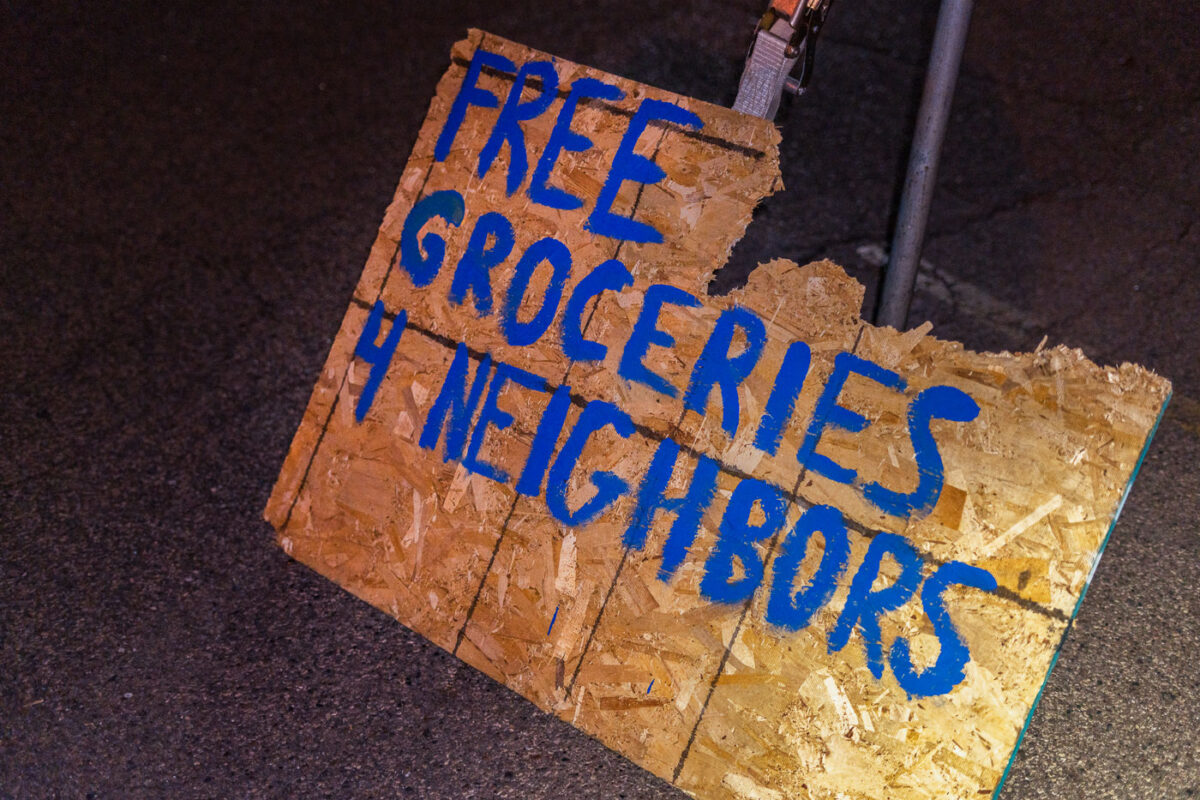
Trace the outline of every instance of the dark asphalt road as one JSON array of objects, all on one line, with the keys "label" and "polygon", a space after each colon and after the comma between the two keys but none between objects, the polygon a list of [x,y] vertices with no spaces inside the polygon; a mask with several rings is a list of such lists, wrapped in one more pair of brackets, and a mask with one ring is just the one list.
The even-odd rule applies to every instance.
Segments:
[{"label": "dark asphalt road", "polygon": [[[759,2],[644,3],[364,4],[28,4],[15,0],[0,7],[0,353],[4,382],[0,432],[0,798],[387,797],[642,798],[682,796],[284,556],[259,516],[452,45],[472,25],[592,66],[717,102],[730,103]],[[1172,378],[1177,392],[1023,745],[1004,797],[1150,799],[1200,797],[1200,557],[1200,376],[1197,206],[1200,202],[1200,26],[1191,3],[1048,0],[984,4],[977,11],[950,128],[914,317],[975,349],[1032,349],[1045,334],[1107,362],[1138,361]],[[782,111],[784,192],[763,208],[725,277],[732,282],[760,257],[832,257],[873,287],[901,170],[936,5],[839,0],[819,50],[814,90]]]}]

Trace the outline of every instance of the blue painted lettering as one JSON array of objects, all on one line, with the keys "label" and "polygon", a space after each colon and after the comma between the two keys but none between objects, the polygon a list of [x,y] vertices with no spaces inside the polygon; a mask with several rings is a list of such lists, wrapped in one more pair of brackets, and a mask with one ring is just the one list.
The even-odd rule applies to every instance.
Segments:
[{"label": "blue painted lettering", "polygon": [[518,493],[525,496],[537,496],[541,491],[543,480],[554,452],[554,448],[563,429],[571,403],[570,388],[564,384],[556,389],[546,410],[542,416],[533,440],[529,454],[516,487]]},{"label": "blue painted lettering", "polygon": [[801,466],[827,478],[842,483],[852,483],[856,477],[855,471],[839,465],[831,459],[814,451],[827,427],[833,427],[856,433],[866,428],[869,422],[866,418],[838,404],[840,394],[850,374],[861,375],[898,392],[903,392],[906,385],[899,375],[876,364],[848,353],[841,352],[835,358],[833,371],[818,401],[803,443],[797,454],[797,459]]},{"label": "blue painted lettering", "polygon": [[564,525],[581,526],[592,521],[621,496],[629,491],[629,484],[612,472],[598,470],[590,474],[590,481],[597,492],[574,511],[570,510],[567,497],[569,483],[585,447],[593,434],[610,425],[620,438],[628,438],[634,431],[634,425],[628,415],[615,405],[601,401],[592,401],[587,404],[550,469],[547,480],[546,499],[547,505],[554,518]]},{"label": "blue painted lettering", "polygon": [[[832,654],[844,648],[856,626],[860,629],[864,641],[866,662],[871,673],[877,680],[882,677],[883,665],[882,636],[879,620],[885,613],[898,609],[914,595],[922,579],[920,556],[910,543],[900,535],[885,532],[876,534],[869,546],[863,562],[854,576],[844,608],[828,640],[828,651]],[[893,583],[876,591],[871,590],[881,571],[882,560],[885,555],[891,556],[900,568],[900,573]]]},{"label": "blue painted lettering", "polygon": [[[815,613],[829,602],[846,567],[850,554],[848,534],[842,514],[838,509],[827,505],[818,505],[807,509],[781,544],[779,552],[773,563],[773,579],[765,617],[768,622],[790,631],[797,631],[807,626]],[[814,534],[819,532],[823,536],[824,545],[819,565],[807,586],[798,590],[794,586],[798,571],[808,551]]]},{"label": "blue painted lettering", "polygon": [[943,594],[950,585],[963,585],[990,592],[996,590],[997,582],[993,575],[985,570],[959,562],[953,561],[942,565],[927,579],[921,590],[921,602],[939,640],[940,651],[934,664],[918,673],[912,663],[909,642],[899,637],[893,644],[889,653],[889,662],[899,684],[911,696],[933,696],[947,693],[965,679],[965,666],[971,658],[966,644],[956,629],[945,606]]},{"label": "blue painted lettering", "polygon": [[462,305],[469,290],[474,295],[476,310],[479,316],[489,316],[494,305],[490,279],[490,270],[508,257],[514,245],[515,238],[512,224],[501,213],[489,212],[481,215],[473,229],[464,253],[456,267],[448,297],[453,304]]},{"label": "blue painted lettering", "polygon": [[515,417],[498,407],[499,397],[508,380],[530,390],[543,392],[547,391],[546,381],[539,376],[505,363],[498,363],[492,379],[487,395],[472,433],[470,444],[461,464],[473,473],[485,476],[498,483],[508,484],[509,476],[505,470],[480,458],[480,452],[489,427],[499,431],[511,427]]},{"label": "blue painted lettering", "polygon": [[959,422],[970,422],[978,416],[980,408],[971,397],[955,387],[945,386],[932,386],[920,392],[912,402],[908,414],[908,422],[919,478],[918,486],[910,494],[897,493],[876,483],[867,484],[864,488],[866,498],[884,511],[899,516],[924,516],[932,511],[939,497],[944,482],[943,463],[930,427],[931,419],[941,419]]},{"label": "blue painted lettering", "polygon": [[674,513],[675,518],[665,542],[658,577],[665,582],[669,582],[693,544],[703,517],[716,493],[719,464],[710,457],[701,455],[690,474],[690,483],[684,496],[668,498],[666,494],[681,447],[670,438],[664,438],[660,442],[639,487],[630,525],[624,535],[625,546],[638,551],[644,547],[648,532],[657,512]]},{"label": "blue painted lettering", "polygon": [[665,379],[645,366],[644,359],[651,344],[670,348],[676,340],[668,333],[657,328],[657,323],[664,303],[686,307],[697,307],[701,304],[695,297],[683,290],[667,284],[654,284],[647,289],[641,310],[622,354],[618,369],[619,375],[629,381],[641,383],[668,397],[675,397],[679,391]]},{"label": "blue painted lettering", "polygon": [[406,311],[400,310],[382,344],[376,344],[385,310],[382,301],[377,300],[372,308],[362,332],[356,344],[355,355],[371,366],[369,375],[355,408],[356,422],[361,423],[372,405],[377,390],[386,374],[407,322]]},{"label": "blue painted lettering", "polygon": [[789,345],[767,402],[764,414],[755,436],[755,446],[774,457],[780,444],[783,430],[794,412],[795,404],[808,373],[811,362],[810,347],[803,341],[795,341]]},{"label": "blue painted lettering", "polygon": [[584,202],[580,198],[560,188],[549,186],[547,182],[563,151],[581,153],[592,147],[593,143],[589,137],[571,130],[571,124],[578,105],[581,100],[592,98],[614,101],[624,98],[624,92],[616,87],[591,78],[580,78],[572,84],[570,93],[559,112],[545,148],[531,179],[528,194],[534,202],[554,209],[573,210],[582,206]]},{"label": "blue painted lettering", "polygon": [[[566,246],[554,238],[546,237],[532,244],[523,255],[516,266],[506,293],[500,321],[500,325],[509,344],[515,346],[531,345],[539,339],[549,327],[555,316],[562,297],[564,283],[571,271],[572,261],[570,252]],[[530,320],[523,322],[519,320],[518,315],[534,271],[545,261],[551,265],[552,273],[538,310]]]},{"label": "blue painted lettering", "polygon": [[433,282],[441,268],[445,253],[445,240],[440,236],[431,232],[418,241],[418,235],[425,224],[435,217],[441,217],[448,225],[457,226],[461,223],[465,213],[465,204],[461,194],[453,190],[438,191],[418,200],[406,218],[401,235],[399,264],[407,271],[414,286],[422,288]]},{"label": "blue painted lettering", "polygon": [[[520,186],[524,179],[528,166],[525,138],[519,123],[535,119],[547,110],[557,95],[558,76],[551,62],[536,61],[523,64],[520,68],[490,135],[479,155],[478,173],[480,178],[485,177],[500,150],[502,144],[507,142],[509,149],[509,167],[506,179],[506,193],[511,196]],[[522,102],[521,97],[530,77],[540,82],[540,92],[532,99]]]},{"label": "blue painted lettering", "polygon": [[477,48],[435,146],[435,161],[443,163],[449,154],[454,139],[464,119],[468,107],[473,105],[482,108],[496,108],[499,102],[497,97],[489,91],[477,86],[482,69],[486,67],[510,73],[516,70],[514,63],[506,57]]},{"label": "blue painted lettering", "polygon": [[584,323],[582,317],[588,302],[606,290],[622,291],[633,283],[632,275],[622,262],[611,259],[601,263],[576,284],[567,302],[561,322],[561,341],[564,354],[573,361],[602,361],[607,353],[607,347],[601,343],[585,339],[583,333]]},{"label": "blue painted lettering", "polygon": [[[684,407],[702,414],[706,414],[709,397],[714,386],[719,386],[722,406],[721,416],[723,429],[731,437],[736,436],[740,415],[737,389],[757,364],[766,341],[765,326],[759,317],[746,309],[734,307],[722,311],[694,367],[684,398]],[[729,355],[735,335],[739,329],[745,338],[745,344],[737,355]]]},{"label": "blue painted lettering", "polygon": [[598,196],[596,205],[585,224],[585,229],[596,234],[622,240],[644,243],[662,243],[663,234],[650,225],[613,213],[612,208],[624,181],[632,181],[648,185],[661,181],[666,172],[650,159],[634,152],[636,144],[650,122],[662,121],[688,128],[700,129],[704,123],[697,115],[672,103],[647,98],[642,101],[621,141],[615,154],[606,180]]},{"label": "blue painted lettering", "polygon": [[471,359],[465,344],[459,343],[446,378],[423,428],[419,443],[422,448],[434,450],[445,428],[444,461],[459,460],[461,456],[469,427],[491,368],[491,359],[489,355],[485,355],[477,368],[468,395],[466,384]]},{"label": "blue painted lettering", "polygon": [[[784,524],[788,502],[778,488],[758,479],[744,478],[735,488],[720,522],[718,538],[705,564],[705,572],[700,585],[700,594],[711,601],[732,604],[748,600],[763,580],[764,563],[755,545],[772,537]],[[764,519],[755,525],[751,520],[756,508],[761,510]],[[735,559],[740,563],[742,575],[736,576]]]}]

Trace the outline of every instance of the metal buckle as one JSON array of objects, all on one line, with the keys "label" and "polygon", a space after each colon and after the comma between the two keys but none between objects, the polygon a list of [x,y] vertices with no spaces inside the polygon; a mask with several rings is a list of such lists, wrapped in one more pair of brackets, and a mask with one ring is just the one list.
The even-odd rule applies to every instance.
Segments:
[{"label": "metal buckle", "polygon": [[[781,14],[773,7],[768,9],[758,25],[745,65],[734,110],[768,119],[774,118],[785,90],[797,95],[804,94],[812,74],[816,39],[822,27],[832,0],[801,0],[790,17]],[[802,65],[799,77],[792,77],[791,72],[800,61]]]}]

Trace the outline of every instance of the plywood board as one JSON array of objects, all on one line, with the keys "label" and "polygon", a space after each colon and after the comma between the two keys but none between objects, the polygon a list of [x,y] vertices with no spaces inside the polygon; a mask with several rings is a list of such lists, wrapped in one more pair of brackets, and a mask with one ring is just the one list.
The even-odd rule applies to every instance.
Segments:
[{"label": "plywood board", "polygon": [[997,790],[1169,395],[1169,382],[1137,366],[1101,367],[1063,346],[1028,354],[974,353],[931,336],[928,324],[903,333],[861,320],[862,288],[833,263],[767,262],[728,297],[705,292],[762,199],[780,189],[777,130],[767,122],[560,60],[474,30],[453,52],[265,512],[286,552],[537,704],[698,798],[974,798]]}]

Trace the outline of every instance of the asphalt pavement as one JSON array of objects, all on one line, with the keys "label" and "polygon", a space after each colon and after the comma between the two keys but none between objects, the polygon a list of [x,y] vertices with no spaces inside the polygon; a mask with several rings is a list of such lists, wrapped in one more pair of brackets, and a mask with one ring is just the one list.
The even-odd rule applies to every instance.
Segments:
[{"label": "asphalt pavement", "polygon": [[[475,26],[581,63],[728,106],[760,2],[630,3],[20,3],[0,6],[0,798],[672,798],[684,796],[284,556],[260,514],[454,42]],[[1000,798],[1158,799],[1200,797],[1200,534],[1200,284],[1195,273],[1200,244],[1200,30],[1195,3],[1044,0],[977,7],[954,105],[911,322],[932,319],[937,334],[976,349],[1033,349],[1043,338],[1079,347],[1100,363],[1136,361],[1171,378],[1176,392]],[[784,192],[765,203],[715,289],[736,285],[760,259],[832,257],[875,291],[904,164],[937,4],[838,0],[819,46],[812,91],[782,107]]]}]

